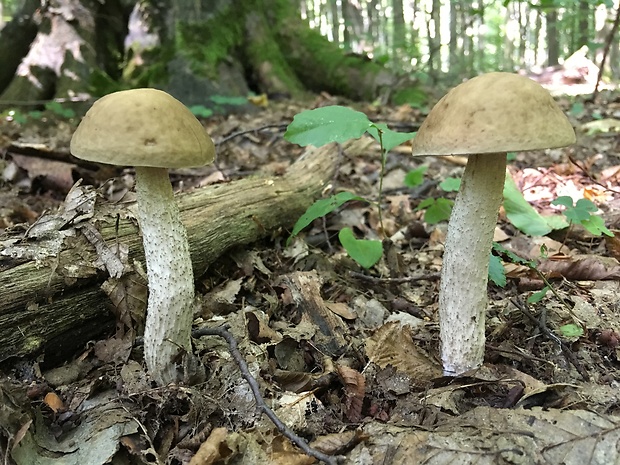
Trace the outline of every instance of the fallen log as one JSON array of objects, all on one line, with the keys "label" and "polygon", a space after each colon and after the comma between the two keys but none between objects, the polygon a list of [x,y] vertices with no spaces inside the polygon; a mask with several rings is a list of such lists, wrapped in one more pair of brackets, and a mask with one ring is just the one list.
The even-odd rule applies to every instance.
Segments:
[{"label": "fallen log", "polygon": [[[142,242],[131,209],[132,203],[112,206],[108,203],[93,199],[95,212],[83,221],[79,219],[79,211],[73,218],[59,217],[46,219],[47,229],[36,238],[32,236],[0,241],[0,341],[0,360],[45,352],[45,362],[53,363],[64,360],[90,340],[115,326],[115,318],[110,311],[111,301],[100,287],[110,274],[100,269],[101,258],[92,243],[85,239],[85,233],[94,231],[111,250],[118,246],[128,251],[128,263],[143,262]],[[337,157],[334,144],[318,148],[310,148],[280,177],[256,177],[211,186],[178,196],[182,220],[187,229],[195,277],[201,277],[211,263],[232,247],[252,243],[281,229],[290,227],[312,202],[317,199],[335,174]],[[46,237],[62,237],[60,249],[54,256],[42,256],[38,251]],[[369,146],[367,139],[345,143],[343,148],[351,157],[363,153]]]}]

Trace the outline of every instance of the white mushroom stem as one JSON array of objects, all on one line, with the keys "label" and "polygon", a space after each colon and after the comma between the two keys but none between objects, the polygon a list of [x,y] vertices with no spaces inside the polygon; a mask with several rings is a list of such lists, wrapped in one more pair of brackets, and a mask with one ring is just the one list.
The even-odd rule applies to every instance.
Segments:
[{"label": "white mushroom stem", "polygon": [[501,204],[505,177],[506,161],[506,154],[470,154],[450,219],[443,258],[439,300],[439,315],[443,370],[445,375],[455,376],[478,367],[483,363],[485,342],[485,317],[487,306],[487,290],[489,259],[499,208]]},{"label": "white mushroom stem", "polygon": [[194,281],[186,230],[180,220],[179,210],[175,201],[167,169],[146,167],[136,167],[136,183],[138,218],[143,239],[148,281],[149,293],[144,338],[144,357],[149,373],[158,384],[163,385],[178,381],[180,376],[176,366],[179,361],[177,356],[183,351],[191,353],[191,344],[190,340],[193,315]]}]

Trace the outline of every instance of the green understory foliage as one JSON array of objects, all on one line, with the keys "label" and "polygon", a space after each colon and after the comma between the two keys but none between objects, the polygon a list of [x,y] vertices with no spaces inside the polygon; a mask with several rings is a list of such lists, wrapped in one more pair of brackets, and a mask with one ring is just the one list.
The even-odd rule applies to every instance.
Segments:
[{"label": "green understory foliage", "polygon": [[[372,123],[365,114],[346,107],[330,106],[298,113],[288,128],[283,138],[302,146],[313,145],[319,147],[332,142],[342,142],[360,137],[367,132],[381,144],[381,169],[378,201],[374,204],[378,211],[381,223],[382,184],[387,156],[391,149],[415,136],[415,133],[401,133],[389,130],[385,125]],[[554,230],[580,224],[594,235],[614,235],[605,226],[601,217],[595,214],[598,210],[595,204],[586,199],[580,199],[575,203],[571,197],[559,197],[552,204],[566,207],[562,215],[542,216],[526,201],[507,171],[504,192],[504,207],[508,220],[518,229],[530,236],[545,235]],[[343,228],[338,235],[344,249],[363,268],[371,268],[382,258],[382,241],[357,239],[350,228]],[[289,241],[315,220],[335,211],[347,202],[353,200],[372,202],[349,192],[340,192],[326,199],[321,199],[310,207],[294,226]],[[506,278],[499,254],[516,263],[524,264],[536,271],[536,262],[522,259],[495,243],[494,249],[497,255],[491,254],[490,260],[489,279],[497,285],[505,286]],[[440,197],[425,199],[418,206],[418,210],[425,209],[425,222],[432,224],[449,219],[453,202],[449,199]],[[423,165],[407,173],[404,180],[405,186],[414,187],[422,183],[427,167]],[[457,191],[460,186],[460,179],[448,178],[440,183],[440,188],[447,192]],[[542,298],[551,287],[547,287],[535,295],[532,299]]]}]

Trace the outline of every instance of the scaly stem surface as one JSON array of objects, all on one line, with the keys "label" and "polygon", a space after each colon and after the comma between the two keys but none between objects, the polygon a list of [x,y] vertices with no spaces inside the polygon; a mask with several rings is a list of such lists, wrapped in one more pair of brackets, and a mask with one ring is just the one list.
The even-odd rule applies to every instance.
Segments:
[{"label": "scaly stem surface", "polygon": [[455,376],[480,366],[484,358],[485,336],[485,317],[487,306],[487,289],[489,261],[495,227],[502,198],[506,165],[506,155],[494,153],[473,155],[469,156],[458,194],[450,218],[443,258],[439,299],[439,317],[444,375]]},{"label": "scaly stem surface", "polygon": [[146,167],[136,167],[136,183],[138,218],[143,239],[147,271],[149,292],[144,339],[144,359],[151,376],[160,386],[179,381],[184,374],[177,369],[179,351],[191,352],[190,338],[193,315],[194,281],[186,230],[180,220],[179,210],[175,201],[167,169]]}]

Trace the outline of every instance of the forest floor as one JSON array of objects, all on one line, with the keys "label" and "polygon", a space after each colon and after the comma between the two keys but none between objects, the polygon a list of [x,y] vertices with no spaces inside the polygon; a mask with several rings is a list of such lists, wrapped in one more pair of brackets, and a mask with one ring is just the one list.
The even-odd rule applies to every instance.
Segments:
[{"label": "forest floor", "polygon": [[[464,160],[459,157],[412,157],[407,142],[389,152],[383,184],[383,229],[391,241],[384,258],[368,271],[361,268],[341,249],[337,236],[341,227],[352,227],[358,238],[380,239],[377,209],[364,201],[349,202],[323,219],[316,220],[287,246],[287,230],[274,231],[271,238],[226,252],[197,282],[196,328],[228,325],[264,399],[282,422],[325,454],[342,456],[348,464],[464,464],[620,464],[620,365],[618,355],[620,340],[620,239],[594,236],[578,226],[535,237],[522,233],[501,213],[494,239],[516,255],[535,261],[554,289],[532,304],[527,299],[546,286],[536,270],[503,256],[507,282],[503,288],[490,283],[485,366],[458,379],[443,377],[439,360],[438,281],[447,222],[428,224],[417,206],[427,198],[455,197],[439,188],[441,180],[462,174]],[[195,350],[207,367],[207,380],[199,385],[156,388],[148,382],[138,344],[114,344],[117,334],[104,334],[61,367],[40,367],[38,358],[4,361],[2,382],[3,463],[118,464],[304,464],[317,462],[292,444],[261,412],[225,341],[211,335],[195,339]],[[543,214],[562,214],[550,201],[562,195],[593,200],[610,231],[620,231],[620,95],[604,91],[594,104],[571,97],[558,99],[577,131],[577,143],[569,148],[516,154],[508,168],[527,201]],[[48,116],[19,123],[4,118],[0,124],[0,149],[6,152],[0,184],[0,228],[7,230],[23,223],[32,224],[44,212],[58,208],[77,178],[105,188],[110,200],[120,199],[132,186],[132,170],[98,170],[7,151],[13,143],[27,144],[65,154],[77,121]],[[251,114],[209,118],[203,122],[219,148],[216,166],[171,174],[177,191],[248,176],[281,174],[305,150],[282,139],[284,128],[296,113],[311,107],[344,103],[324,94],[311,103],[273,102]],[[334,149],[339,171],[324,195],[346,190],[376,201],[381,167],[379,145],[370,138],[363,157]],[[425,112],[405,107],[355,105],[375,122],[386,122],[394,131],[416,131]],[[427,164],[421,184],[414,187],[404,185],[406,173]]]}]

